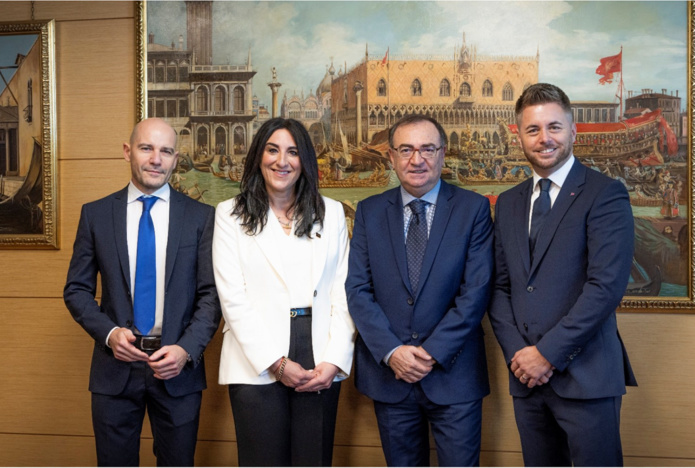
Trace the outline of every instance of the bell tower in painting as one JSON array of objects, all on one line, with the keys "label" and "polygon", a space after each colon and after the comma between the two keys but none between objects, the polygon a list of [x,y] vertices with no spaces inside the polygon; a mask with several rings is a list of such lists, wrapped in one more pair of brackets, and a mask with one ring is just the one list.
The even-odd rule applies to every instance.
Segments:
[{"label": "bell tower in painting", "polygon": [[192,51],[195,57],[193,65],[212,65],[212,1],[186,1],[187,23],[187,43],[188,49]]}]

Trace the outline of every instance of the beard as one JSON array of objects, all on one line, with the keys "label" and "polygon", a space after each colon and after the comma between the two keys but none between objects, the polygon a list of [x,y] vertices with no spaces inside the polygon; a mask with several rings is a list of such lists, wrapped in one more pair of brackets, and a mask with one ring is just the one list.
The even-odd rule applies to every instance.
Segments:
[{"label": "beard", "polygon": [[556,147],[556,153],[550,158],[543,158],[533,151],[528,151],[524,148],[524,153],[527,159],[534,169],[538,172],[537,170],[554,172],[554,169],[562,165],[569,157],[573,151],[573,146],[571,142],[560,147]]}]

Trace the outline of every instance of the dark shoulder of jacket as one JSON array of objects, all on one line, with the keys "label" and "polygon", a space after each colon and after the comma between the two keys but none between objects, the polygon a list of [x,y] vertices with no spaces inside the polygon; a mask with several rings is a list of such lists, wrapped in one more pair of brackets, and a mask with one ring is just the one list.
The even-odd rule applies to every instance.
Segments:
[{"label": "dark shoulder of jacket", "polygon": [[362,205],[362,209],[369,208],[375,205],[378,205],[390,199],[392,199],[396,196],[394,192],[400,192],[400,185],[396,187],[378,194],[372,195],[360,201],[359,201],[358,205]]},{"label": "dark shoulder of jacket", "polygon": [[127,185],[125,188],[101,198],[90,202],[85,203],[84,206],[89,209],[94,209],[101,210],[104,206],[112,203],[115,198],[120,197],[124,197],[125,202],[127,202]]}]

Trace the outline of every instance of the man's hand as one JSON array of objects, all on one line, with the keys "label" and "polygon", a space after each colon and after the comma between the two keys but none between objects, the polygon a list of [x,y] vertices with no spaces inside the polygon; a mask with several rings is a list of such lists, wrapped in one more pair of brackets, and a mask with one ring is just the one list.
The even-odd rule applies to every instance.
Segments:
[{"label": "man's hand", "polygon": [[404,345],[397,348],[391,356],[388,362],[389,367],[394,371],[396,379],[403,380],[409,383],[415,383],[423,379],[432,369],[436,361],[421,347],[417,347],[408,345]]},{"label": "man's hand", "polygon": [[183,348],[177,345],[169,345],[161,348],[154,353],[149,358],[149,365],[154,371],[154,377],[163,380],[167,380],[178,376],[185,365],[187,361],[188,354]]},{"label": "man's hand", "polygon": [[335,377],[339,371],[338,367],[330,363],[322,362],[309,372],[314,376],[311,380],[304,384],[295,388],[296,391],[301,392],[316,392],[330,388]]},{"label": "man's hand", "polygon": [[149,356],[148,355],[131,344],[137,339],[130,329],[126,328],[117,328],[109,335],[108,344],[117,360],[118,359],[127,362],[144,361],[149,361]]},{"label": "man's hand", "polygon": [[542,385],[548,382],[553,373],[554,368],[551,363],[544,358],[535,346],[528,346],[516,352],[512,360],[510,369],[516,378],[523,384],[530,388]]}]

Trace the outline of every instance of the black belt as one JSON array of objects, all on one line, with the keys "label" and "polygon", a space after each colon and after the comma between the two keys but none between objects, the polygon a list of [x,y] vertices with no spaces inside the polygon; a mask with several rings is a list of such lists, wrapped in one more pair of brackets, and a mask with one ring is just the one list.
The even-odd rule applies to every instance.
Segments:
[{"label": "black belt", "polygon": [[290,311],[290,317],[295,318],[293,317],[302,316],[311,316],[312,314],[312,309],[311,307],[307,307],[305,308],[291,308]]},{"label": "black belt", "polygon": [[146,352],[151,351],[156,351],[161,348],[161,336],[147,335],[139,335],[135,334],[136,340],[132,345],[139,349]]}]

